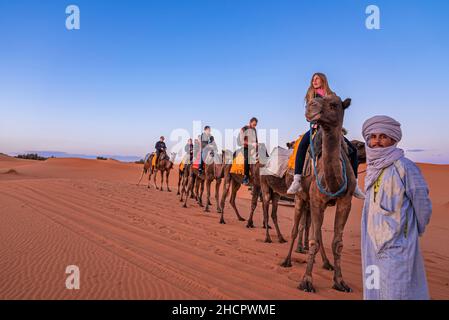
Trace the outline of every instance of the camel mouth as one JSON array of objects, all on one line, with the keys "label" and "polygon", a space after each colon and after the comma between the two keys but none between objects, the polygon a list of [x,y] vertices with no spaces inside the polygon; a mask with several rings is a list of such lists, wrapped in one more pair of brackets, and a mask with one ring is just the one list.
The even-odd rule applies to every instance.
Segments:
[{"label": "camel mouth", "polygon": [[317,113],[311,114],[307,113],[306,116],[307,121],[310,122],[314,122],[318,121],[321,117],[321,111],[319,112],[315,112]]}]

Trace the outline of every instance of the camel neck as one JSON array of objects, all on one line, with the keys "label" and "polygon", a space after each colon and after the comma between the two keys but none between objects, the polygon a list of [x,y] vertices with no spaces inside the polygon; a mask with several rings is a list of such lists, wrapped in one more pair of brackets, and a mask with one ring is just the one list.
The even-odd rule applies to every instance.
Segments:
[{"label": "camel neck", "polygon": [[343,179],[342,175],[341,152],[341,138],[342,126],[327,128],[323,128],[322,145],[322,156],[324,171],[324,177],[325,183],[328,191],[334,193],[338,191],[342,183]]}]

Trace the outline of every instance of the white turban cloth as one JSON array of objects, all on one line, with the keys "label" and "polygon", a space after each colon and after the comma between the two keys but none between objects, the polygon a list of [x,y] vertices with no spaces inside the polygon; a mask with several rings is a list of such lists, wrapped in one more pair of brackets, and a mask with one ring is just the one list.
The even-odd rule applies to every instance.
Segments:
[{"label": "white turban cloth", "polygon": [[366,142],[368,143],[370,139],[371,134],[384,134],[393,139],[398,143],[402,139],[402,135],[401,124],[393,118],[383,115],[375,116],[365,121],[362,130],[362,134]]},{"label": "white turban cloth", "polygon": [[[367,189],[371,187],[378,178],[385,168],[389,167],[396,161],[404,156],[404,150],[397,148],[397,144],[402,138],[401,124],[390,117],[386,116],[376,116],[367,120],[363,125],[362,134],[367,143],[366,147],[367,165],[367,172],[365,180],[365,188]],[[384,134],[396,141],[395,145],[383,148],[371,148],[369,145],[370,136],[373,134]]]}]

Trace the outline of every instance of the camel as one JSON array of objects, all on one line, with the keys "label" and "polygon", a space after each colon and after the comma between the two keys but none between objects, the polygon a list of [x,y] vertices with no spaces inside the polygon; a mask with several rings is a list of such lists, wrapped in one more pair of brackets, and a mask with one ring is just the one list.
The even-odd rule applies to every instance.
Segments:
[{"label": "camel", "polygon": [[213,153],[210,153],[210,158],[205,160],[205,179],[206,197],[206,201],[205,212],[210,212],[209,208],[211,204],[210,199],[210,191],[212,182],[215,180],[215,197],[216,201],[217,211],[219,214],[221,211],[219,193],[222,180],[224,177],[224,169],[228,159],[232,159],[232,153],[227,150],[223,150],[221,157],[218,154],[216,158]]},{"label": "camel", "polygon": [[[188,184],[188,179],[189,179],[192,167],[191,163],[189,158],[184,158],[184,165],[182,171],[180,165],[179,170],[178,188],[177,195],[180,196],[183,189],[186,190],[186,188]],[[193,189],[191,193],[191,198],[195,198],[194,197]]]},{"label": "camel", "polygon": [[144,165],[140,179],[137,185],[139,186],[143,177],[147,174],[150,169],[152,165],[152,157],[154,156],[154,152],[153,154],[147,156],[145,161],[144,164]]},{"label": "camel", "polygon": [[[189,193],[195,195],[196,200],[200,207],[203,207],[202,198],[203,193],[204,189],[205,178],[204,174],[200,175],[198,168],[194,168],[193,165],[190,165],[190,174],[186,182],[187,186],[181,190],[181,202],[184,202],[183,207],[187,209],[188,195]],[[183,198],[185,194],[185,199]]]},{"label": "camel", "polygon": [[[318,136],[321,140],[310,145],[315,149],[321,145],[322,149],[317,161],[312,159],[315,168],[314,173],[302,180],[302,191],[295,196],[295,216],[292,234],[292,242],[297,237],[299,221],[309,206],[311,213],[311,231],[309,245],[309,253],[306,270],[298,288],[306,292],[316,292],[313,284],[312,273],[316,254],[322,245],[321,232],[325,209],[329,206],[336,205],[336,210],[334,226],[334,235],[332,243],[332,250],[334,258],[334,266],[333,289],[344,292],[352,292],[351,288],[344,281],[341,268],[341,255],[343,247],[343,233],[351,208],[351,202],[355,188],[356,182],[347,154],[346,145],[342,136],[342,127],[345,110],[351,105],[351,99],[342,101],[339,97],[332,96],[324,98],[316,98],[309,103],[306,108],[306,117],[308,121],[318,123],[320,127]],[[291,265],[291,259],[292,243],[287,258],[282,265]]]},{"label": "camel", "polygon": [[[264,225],[267,225],[269,221],[269,206],[271,201],[272,207],[271,217],[276,229],[278,240],[281,244],[287,242],[282,235],[278,223],[277,213],[278,203],[281,197],[294,200],[295,196],[287,194],[288,186],[293,182],[293,173],[288,170],[285,175],[281,178],[273,175],[261,174],[260,178],[261,188],[263,199],[263,203]],[[307,209],[299,222],[299,239],[296,252],[305,253],[308,249],[308,247],[303,245],[303,238],[306,245],[308,241],[309,230],[311,218],[310,217],[310,210]],[[323,268],[329,270],[333,270],[333,267],[330,263],[323,246],[321,246],[320,250],[323,263]],[[272,243],[269,231],[267,227],[265,241],[267,243]],[[287,148],[291,148],[294,143],[287,143]],[[291,267],[291,260],[289,265],[285,265],[284,267]],[[293,238],[292,243],[295,242]]]},{"label": "camel", "polygon": [[365,142],[363,142],[356,140],[352,140],[351,142],[353,145],[357,150],[358,160],[359,164],[364,163],[366,163],[366,155]]},{"label": "camel", "polygon": [[[232,161],[226,163],[224,170],[224,176],[225,180],[224,184],[219,213],[221,213],[220,220],[220,224],[226,224],[224,217],[224,209],[227,196],[232,185],[230,203],[239,221],[246,221],[240,214],[236,205],[236,195],[243,182],[243,176],[231,173]],[[261,191],[260,180],[260,169],[266,162],[268,156],[266,148],[264,144],[259,144],[259,156],[261,156],[255,164],[250,164],[250,183],[252,187],[251,212],[247,224],[246,228],[254,228],[253,218],[259,196]],[[264,223],[263,227],[270,227]]]},{"label": "camel", "polygon": [[[183,169],[181,170],[179,167],[178,174],[178,182],[177,195],[180,196],[181,192],[181,187],[183,187],[184,180],[185,178],[185,174],[187,174],[186,166],[189,164],[185,164]],[[190,167],[189,170],[190,172]]]},{"label": "camel", "polygon": [[[268,224],[269,216],[269,205],[271,200],[272,206],[272,211],[271,215],[277,234],[279,243],[283,243],[287,242],[283,237],[279,228],[277,216],[278,202],[281,196],[292,199],[296,196],[287,194],[288,187],[293,182],[293,173],[287,172],[284,177],[280,178],[272,175],[261,175],[260,179],[263,198],[264,198],[263,204],[264,224]],[[296,252],[305,253],[308,249],[307,243],[308,241],[311,218],[309,208],[305,208],[304,212],[299,222],[299,238]],[[327,257],[324,246],[320,246],[320,251],[323,263],[323,268],[330,271],[335,270]],[[267,227],[266,232],[265,243],[271,243],[272,241]],[[291,259],[289,259],[289,263],[282,266],[286,267],[291,267]],[[296,237],[292,239],[292,248]],[[320,231],[320,240],[321,238],[321,229]],[[303,245],[303,240],[306,245]]]},{"label": "camel", "polygon": [[[183,202],[183,195],[188,193],[187,192],[187,187],[190,175],[191,175],[192,164],[185,164],[183,170],[179,170],[179,171],[178,191],[177,195],[181,196],[180,202]],[[191,200],[195,197],[194,190],[191,190],[190,195]]]},{"label": "camel", "polygon": [[[158,163],[154,166],[150,166],[150,170],[148,170],[149,176],[148,188],[151,188],[150,183],[151,185],[151,178],[154,173],[153,184],[157,190],[163,191],[164,176],[164,172],[165,174],[167,191],[171,192],[169,185],[169,176],[170,172],[173,167],[175,154],[173,152],[170,158],[165,151],[161,151],[159,156]],[[157,174],[158,170],[161,174],[161,186],[160,189],[157,185]],[[152,163],[153,158],[157,154],[152,154],[148,161]]]}]

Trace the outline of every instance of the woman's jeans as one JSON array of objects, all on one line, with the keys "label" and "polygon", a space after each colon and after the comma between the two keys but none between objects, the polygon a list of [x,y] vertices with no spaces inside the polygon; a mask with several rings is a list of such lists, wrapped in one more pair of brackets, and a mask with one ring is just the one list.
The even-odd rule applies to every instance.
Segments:
[{"label": "woman's jeans", "polygon": [[[302,175],[303,169],[305,162],[307,151],[310,145],[310,136],[311,132],[309,129],[304,135],[299,145],[298,150],[296,155],[295,166],[295,174]],[[356,179],[358,175],[358,161],[357,150],[352,144],[345,136],[344,139],[348,146],[349,156],[350,160]]]}]

